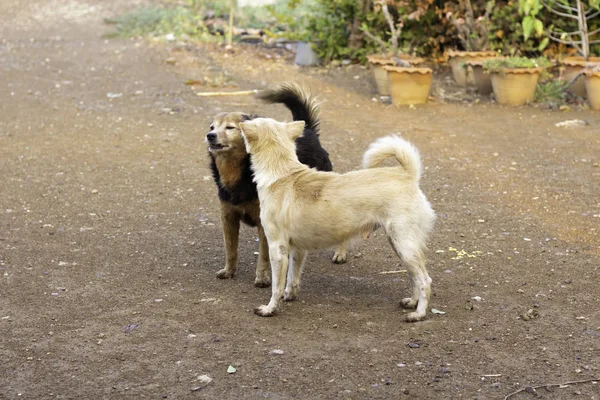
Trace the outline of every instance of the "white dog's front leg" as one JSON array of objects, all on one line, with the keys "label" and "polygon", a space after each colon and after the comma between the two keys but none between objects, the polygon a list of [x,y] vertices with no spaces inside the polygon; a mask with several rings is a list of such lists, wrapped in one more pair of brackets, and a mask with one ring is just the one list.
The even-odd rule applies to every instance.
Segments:
[{"label": "white dog's front leg", "polygon": [[279,304],[284,292],[288,267],[288,263],[289,247],[281,241],[276,241],[273,243],[269,242],[269,253],[271,262],[272,282],[272,295],[268,305],[262,305],[255,309],[255,314],[266,317],[275,315]]},{"label": "white dog's front leg", "polygon": [[307,253],[305,250],[292,249],[290,253],[290,257],[289,268],[287,278],[287,283],[284,294],[284,301],[292,301],[296,299],[298,294],[301,277],[303,271]]}]

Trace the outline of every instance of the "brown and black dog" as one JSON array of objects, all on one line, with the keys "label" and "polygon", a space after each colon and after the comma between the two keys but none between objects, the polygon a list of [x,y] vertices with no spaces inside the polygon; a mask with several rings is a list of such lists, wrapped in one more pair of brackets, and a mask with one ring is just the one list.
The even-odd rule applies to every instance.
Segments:
[{"label": "brown and black dog", "polygon": [[[206,136],[214,181],[217,185],[221,208],[221,216],[226,254],[225,267],[217,272],[217,277],[221,279],[231,278],[236,274],[238,259],[238,242],[240,221],[258,228],[259,244],[259,255],[256,270],[255,286],[262,287],[270,286],[271,281],[270,264],[267,239],[260,221],[260,209],[256,185],[253,181],[250,159],[241,134],[240,123],[256,118],[258,116],[237,112],[216,114],[210,127],[210,131]],[[297,155],[300,162],[318,170],[331,171],[332,165],[328,154],[320,144],[319,135],[318,104],[313,96],[294,83],[283,83],[274,88],[260,92],[257,97],[265,102],[284,104],[292,113],[293,121],[305,121],[305,128],[302,135],[295,142]],[[340,244],[336,250],[332,262],[341,263],[346,261],[347,251],[344,245]]]}]

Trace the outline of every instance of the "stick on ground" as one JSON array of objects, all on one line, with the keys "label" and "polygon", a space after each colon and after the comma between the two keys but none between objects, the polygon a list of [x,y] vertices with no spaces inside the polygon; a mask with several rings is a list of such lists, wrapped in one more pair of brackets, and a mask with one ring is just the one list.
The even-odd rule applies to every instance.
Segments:
[{"label": "stick on ground", "polygon": [[544,387],[552,387],[583,383],[587,383],[597,381],[599,380],[595,378],[592,379],[583,380],[577,381],[570,381],[562,383],[554,384],[544,384],[536,386],[528,386],[520,389],[505,396],[503,400],[506,400],[513,396],[530,388],[532,389],[536,389]]},{"label": "stick on ground", "polygon": [[246,90],[244,91],[222,92],[196,92],[196,95],[201,97],[216,96],[228,96],[245,95],[249,95],[258,93],[258,90]]}]

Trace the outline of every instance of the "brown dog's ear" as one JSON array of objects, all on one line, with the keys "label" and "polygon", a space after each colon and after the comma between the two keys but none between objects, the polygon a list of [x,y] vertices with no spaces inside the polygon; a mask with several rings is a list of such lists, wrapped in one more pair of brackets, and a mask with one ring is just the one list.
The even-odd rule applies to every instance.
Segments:
[{"label": "brown dog's ear", "polygon": [[296,122],[287,123],[286,126],[286,131],[291,140],[295,140],[296,139],[302,135],[305,127],[305,121],[294,121]]}]

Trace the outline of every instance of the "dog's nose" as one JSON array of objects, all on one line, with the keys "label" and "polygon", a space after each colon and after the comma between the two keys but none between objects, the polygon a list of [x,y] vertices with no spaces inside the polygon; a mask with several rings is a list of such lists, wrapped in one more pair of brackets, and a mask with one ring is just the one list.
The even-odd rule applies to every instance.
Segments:
[{"label": "dog's nose", "polygon": [[217,134],[213,132],[209,132],[206,136],[207,141],[211,143],[216,141],[217,137]]}]

